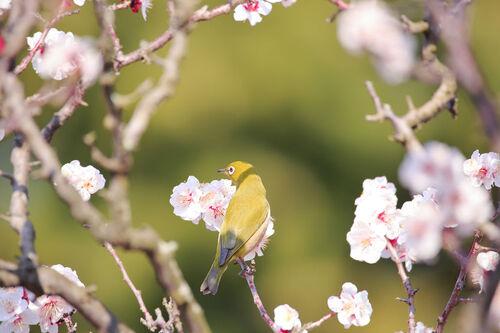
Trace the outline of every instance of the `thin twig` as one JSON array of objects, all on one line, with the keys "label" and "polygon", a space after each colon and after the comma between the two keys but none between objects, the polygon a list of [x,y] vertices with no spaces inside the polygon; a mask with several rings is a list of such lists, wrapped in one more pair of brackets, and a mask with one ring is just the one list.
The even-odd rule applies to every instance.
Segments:
[{"label": "thin twig", "polygon": [[477,244],[481,240],[482,236],[480,232],[476,232],[473,239],[472,244],[469,251],[465,261],[460,266],[460,271],[448,301],[444,309],[438,318],[437,323],[436,329],[436,333],[442,333],[446,324],[448,318],[450,314],[457,305],[464,301],[459,297],[465,285],[467,274],[470,263],[475,257],[477,253],[478,249]]},{"label": "thin twig", "polygon": [[323,317],[316,321],[307,323],[304,325],[302,327],[299,331],[299,333],[314,329],[320,326],[325,322],[335,316],[335,312],[331,312],[327,314],[323,316]]},{"label": "thin twig", "polygon": [[267,312],[260,297],[254,282],[254,273],[253,269],[246,264],[242,259],[236,259],[242,270],[241,275],[246,281],[249,287],[251,293],[253,297],[254,304],[255,304],[262,318],[267,325],[275,332],[281,332],[276,325]]},{"label": "thin twig", "polygon": [[415,317],[416,310],[414,297],[418,290],[419,289],[413,289],[411,282],[399,257],[396,250],[393,246],[389,240],[387,240],[387,247],[391,254],[392,258],[395,263],[400,277],[407,294],[407,297],[403,299],[397,299],[407,303],[409,308],[408,325],[408,333],[415,333],[416,322]]},{"label": "thin twig", "polygon": [[140,290],[136,288],[134,284],[130,278],[121,260],[117,254],[113,247],[109,242],[105,242],[104,245],[107,250],[112,256],[119,268],[122,273],[123,279],[129,287],[134,295],[138,303],[140,309],[144,316],[144,318],[149,324],[154,322],[153,318],[149,312],[142,298],[142,294]]}]

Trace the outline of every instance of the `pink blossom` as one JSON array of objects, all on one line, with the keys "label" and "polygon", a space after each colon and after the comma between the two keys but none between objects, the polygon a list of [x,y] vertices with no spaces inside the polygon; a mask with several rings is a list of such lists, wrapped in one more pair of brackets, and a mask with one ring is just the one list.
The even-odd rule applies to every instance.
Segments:
[{"label": "pink blossom", "polygon": [[479,150],[475,150],[470,158],[463,163],[463,171],[477,188],[483,184],[488,191],[494,186],[500,187],[500,163],[499,154],[494,152],[484,153],[486,154],[480,154]]}]

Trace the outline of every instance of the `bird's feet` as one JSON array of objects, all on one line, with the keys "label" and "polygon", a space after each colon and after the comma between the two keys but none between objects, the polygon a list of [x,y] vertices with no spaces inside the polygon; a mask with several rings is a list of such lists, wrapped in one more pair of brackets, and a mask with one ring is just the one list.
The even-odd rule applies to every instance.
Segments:
[{"label": "bird's feet", "polygon": [[241,259],[238,259],[238,264],[240,265],[241,269],[239,275],[245,278],[250,275],[254,275],[256,271],[256,265],[255,260],[252,260],[248,263]]}]

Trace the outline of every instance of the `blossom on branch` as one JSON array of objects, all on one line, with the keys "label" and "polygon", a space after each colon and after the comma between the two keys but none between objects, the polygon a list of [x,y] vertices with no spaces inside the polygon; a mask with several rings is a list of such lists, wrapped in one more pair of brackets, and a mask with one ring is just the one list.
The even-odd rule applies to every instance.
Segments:
[{"label": "blossom on branch", "polygon": [[480,292],[484,291],[484,283],[488,278],[495,270],[499,262],[499,253],[492,251],[488,251],[486,252],[482,252],[478,254],[476,258],[476,264],[478,265],[471,270],[471,280],[480,287]]},{"label": "blossom on branch", "polygon": [[299,314],[297,311],[287,304],[277,306],[274,310],[274,322],[282,332],[290,332],[295,329],[301,328],[301,322],[299,318]]},{"label": "blossom on branch", "polygon": [[144,20],[146,21],[147,19],[147,12],[151,7],[152,9],[152,0],[132,0],[130,3],[130,9],[131,9],[133,13],[137,13],[140,10]]},{"label": "blossom on branch", "polygon": [[[56,333],[58,332],[58,325],[64,318],[64,317],[72,315],[76,310],[60,296],[50,295],[43,295],[38,297],[35,303],[39,308],[39,321],[41,332]],[[59,264],[50,267],[55,270],[80,287],[84,287],[84,284],[79,279],[75,271]]]},{"label": "blossom on branch", "polygon": [[85,4],[86,0],[73,0],[74,3],[79,6],[83,6]]},{"label": "blossom on branch", "polygon": [[272,8],[272,3],[282,2],[279,0],[247,0],[246,2],[237,6],[234,11],[233,17],[235,21],[249,21],[250,25],[253,26],[262,21],[262,16],[260,15],[267,16],[271,12]]},{"label": "blossom on branch", "polygon": [[30,303],[28,307],[22,312],[11,317],[0,324],[0,333],[28,333],[30,329],[29,328],[30,325],[35,325],[39,323],[38,307],[34,304]]},{"label": "blossom on branch", "polygon": [[488,191],[494,186],[500,187],[500,161],[498,153],[492,152],[480,154],[479,150],[475,150],[470,158],[463,163],[463,171],[469,178],[476,187],[480,187],[482,184]]},{"label": "blossom on branch", "polygon": [[337,313],[337,317],[339,321],[346,329],[351,327],[352,325],[357,326],[365,326],[369,324],[373,310],[368,298],[368,292],[365,290],[359,292],[356,286],[349,282],[343,284],[340,296],[332,296],[328,298],[328,306],[331,311]]},{"label": "blossom on branch", "polygon": [[90,165],[85,167],[81,167],[79,160],[75,160],[62,166],[61,171],[63,175],[68,181],[78,192],[84,201],[88,201],[90,199],[91,195],[104,188],[105,184],[105,179],[98,169]]},{"label": "blossom on branch", "polygon": [[380,259],[382,252],[386,247],[386,240],[385,236],[386,230],[382,225],[375,224],[356,218],[346,238],[351,247],[350,255],[353,259],[366,262],[371,264],[375,263]]},{"label": "blossom on branch", "polygon": [[63,80],[71,75],[76,74],[80,77],[84,86],[91,86],[101,73],[103,66],[102,56],[90,40],[74,36],[73,33],[60,31],[52,27],[48,32],[43,43],[40,43],[42,32],[37,32],[32,36],[27,38],[27,42],[30,52],[35,52],[32,62],[33,69],[44,79]]},{"label": "blossom on branch", "polygon": [[387,81],[391,83],[399,83],[407,79],[413,69],[415,61],[415,41],[412,35],[405,31],[399,21],[382,1],[372,0],[364,0],[362,1],[354,1],[349,4],[349,7],[341,12],[338,18],[338,38],[343,47],[352,53],[359,54],[366,51],[370,54],[380,75]]},{"label": "blossom on branch", "polygon": [[232,185],[230,180],[223,179],[221,180],[215,180],[209,183],[200,185],[202,193],[200,200],[202,214],[201,215],[208,229],[214,231],[219,231],[224,218],[225,212],[229,204],[230,200],[236,191],[236,187]]},{"label": "blossom on branch", "polygon": [[14,288],[0,288],[0,321],[7,320],[21,313],[28,308],[29,301],[25,289],[21,287],[16,287]]},{"label": "blossom on branch", "polygon": [[434,331],[434,329],[429,327],[427,327],[421,322],[417,322],[416,326],[415,327],[415,333],[433,333]]},{"label": "blossom on branch", "polygon": [[414,193],[418,193],[430,187],[435,189],[435,201],[439,206],[443,222],[446,227],[458,227],[458,231],[465,235],[470,235],[473,229],[491,218],[494,211],[489,194],[484,188],[474,186],[470,180],[466,177],[463,171],[464,157],[457,149],[438,142],[428,142],[422,151],[410,152],[406,155],[399,169],[400,182]]}]

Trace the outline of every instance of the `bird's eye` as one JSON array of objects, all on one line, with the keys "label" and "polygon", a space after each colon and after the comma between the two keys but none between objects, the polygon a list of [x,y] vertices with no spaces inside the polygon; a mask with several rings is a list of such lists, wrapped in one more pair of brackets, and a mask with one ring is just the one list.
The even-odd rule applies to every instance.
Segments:
[{"label": "bird's eye", "polygon": [[230,176],[231,175],[234,174],[235,170],[235,168],[231,166],[231,167],[228,168],[228,172]]}]

